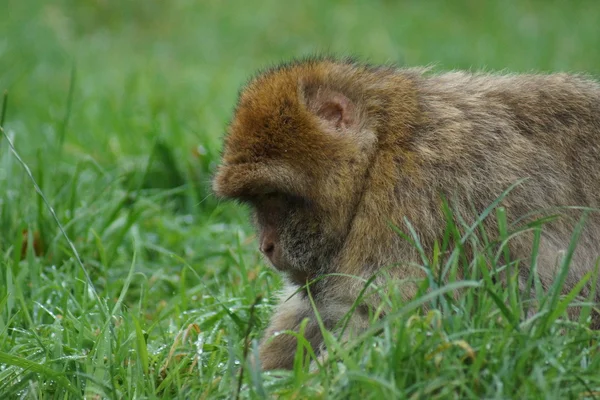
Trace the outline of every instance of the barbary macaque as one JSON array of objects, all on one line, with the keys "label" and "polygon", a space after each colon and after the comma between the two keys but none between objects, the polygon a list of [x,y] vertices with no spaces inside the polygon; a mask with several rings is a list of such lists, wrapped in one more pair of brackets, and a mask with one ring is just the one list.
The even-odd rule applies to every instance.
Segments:
[{"label": "barbary macaque", "polygon": [[[259,234],[260,250],[287,279],[280,303],[260,345],[260,362],[264,370],[292,367],[297,344],[293,335],[273,335],[284,330],[298,331],[301,321],[309,319],[304,334],[315,350],[323,343],[307,289],[326,328],[331,329],[350,310],[366,280],[386,266],[387,278],[423,278],[422,259],[414,245],[391,227],[406,231],[406,220],[411,224],[426,254],[431,254],[436,240],[440,240],[447,223],[441,204],[444,198],[464,221],[471,222],[513,184],[523,179],[502,201],[509,223],[539,210],[570,206],[597,207],[600,203],[600,85],[589,77],[561,73],[545,75],[503,75],[463,72],[435,74],[423,69],[402,69],[391,66],[371,66],[351,61],[322,58],[290,62],[257,75],[242,91],[224,143],[222,161],[213,180],[213,191],[221,198],[236,199],[250,206]],[[569,211],[565,217],[544,224],[537,257],[539,279],[545,289],[551,285],[581,212]],[[565,291],[573,287],[593,267],[600,252],[600,219],[592,212],[575,251],[565,284]],[[532,251],[532,234],[512,236],[508,244],[512,259],[521,259],[519,274],[526,280]],[[352,329],[363,329],[368,322],[367,311],[377,301],[366,299],[352,314]],[[498,235],[498,223],[492,215],[482,221],[491,236]],[[417,291],[417,285],[402,285],[403,297],[410,299]],[[297,290],[311,281],[316,281],[302,290]]]}]

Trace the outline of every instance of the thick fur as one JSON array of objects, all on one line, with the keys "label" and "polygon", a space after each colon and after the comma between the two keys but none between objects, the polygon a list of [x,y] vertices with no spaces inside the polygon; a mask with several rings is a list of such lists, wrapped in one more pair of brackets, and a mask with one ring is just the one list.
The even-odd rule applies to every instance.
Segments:
[{"label": "thick fur", "polygon": [[[415,249],[390,228],[390,223],[403,228],[405,216],[414,227],[426,252],[431,252],[435,239],[439,240],[447,223],[440,207],[442,195],[449,199],[457,215],[470,223],[514,182],[525,179],[502,203],[511,222],[531,212],[562,206],[597,207],[600,203],[600,85],[589,77],[564,74],[538,75],[496,75],[462,72],[432,75],[423,70],[368,66],[350,62],[325,59],[296,62],[263,72],[244,88],[225,140],[222,162],[212,184],[217,196],[247,201],[258,214],[270,212],[263,199],[273,195],[291,203],[286,212],[281,214],[277,228],[287,263],[284,272],[289,279],[288,294],[309,280],[335,272],[367,278],[385,266],[397,263],[388,273],[399,279],[422,276],[420,258]],[[311,318],[305,334],[316,349],[323,341],[305,291],[280,304],[261,346],[261,360],[264,369],[291,368],[296,342],[290,335],[271,336],[279,330],[297,330],[303,318]],[[331,276],[310,287],[325,327],[332,328],[351,306],[363,285],[362,281]],[[562,251],[567,248],[579,212],[568,211],[565,217],[544,226],[539,258],[539,274],[544,287],[551,284]],[[600,252],[600,219],[593,213],[581,238],[564,289],[569,290],[591,268]],[[512,258],[526,259],[531,253],[531,235],[521,234],[509,241]],[[332,128],[330,112],[322,105],[340,98],[346,119]],[[366,324],[366,317],[356,310],[352,325],[359,330]],[[483,222],[492,234],[497,231],[493,217]],[[414,295],[414,287],[404,286],[406,299]]]}]

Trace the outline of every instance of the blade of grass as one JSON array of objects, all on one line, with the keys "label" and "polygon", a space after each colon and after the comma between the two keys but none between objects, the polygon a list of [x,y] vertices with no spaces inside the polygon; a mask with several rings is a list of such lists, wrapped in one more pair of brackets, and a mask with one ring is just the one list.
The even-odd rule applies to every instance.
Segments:
[{"label": "blade of grass", "polygon": [[128,274],[125,280],[121,291],[119,297],[112,310],[111,315],[112,317],[119,311],[124,300],[127,292],[131,283],[132,278],[135,271],[137,251],[137,247],[134,251]]},{"label": "blade of grass", "polygon": [[133,314],[132,317],[135,326],[136,340],[137,353],[139,361],[142,365],[142,369],[145,375],[147,376],[149,368],[148,355],[146,339],[140,324],[139,320]]},{"label": "blade of grass", "polygon": [[9,145],[10,149],[14,156],[25,171],[34,186],[35,190],[41,198],[58,226],[61,233],[67,242],[77,262],[83,273],[89,287],[98,303],[99,308],[104,317],[108,318],[108,310],[106,305],[102,300],[98,293],[84,264],[74,244],[67,234],[54,209],[39,186],[29,167],[20,156],[4,129],[0,127],[0,131],[7,141]]},{"label": "blade of grass", "polygon": [[525,299],[524,298],[525,305],[524,314],[526,317],[529,313],[530,306],[532,294],[537,302],[543,297],[543,290],[538,271],[538,260],[541,237],[541,227],[538,227],[534,229],[534,236],[532,246],[532,252],[529,277],[526,286],[526,291],[524,295]]},{"label": "blade of grass", "polygon": [[0,351],[0,364],[13,365],[48,377],[54,380],[67,390],[77,398],[81,398],[81,395],[77,389],[73,387],[67,378],[62,374],[42,364],[37,363],[30,360]]},{"label": "blade of grass", "polygon": [[568,248],[566,253],[562,260],[558,276],[555,279],[549,291],[550,302],[547,306],[547,308],[550,312],[544,321],[540,333],[546,330],[552,321],[550,318],[553,315],[558,303],[565,280],[569,271],[573,255],[578,243],[589,214],[589,211],[584,211],[575,228]]},{"label": "blade of grass", "polygon": [[[250,308],[249,317],[245,334],[244,339],[243,357],[242,364],[239,375],[235,399],[238,400],[240,395],[243,381],[244,371],[246,366],[247,358],[249,350],[250,342],[249,338],[255,323],[255,309],[257,304],[262,300],[262,296],[257,296],[254,301]],[[254,365],[253,368],[257,368]]]},{"label": "blade of grass", "polygon": [[76,79],[76,68],[75,63],[72,64],[70,75],[69,86],[66,104],[65,112],[59,132],[58,153],[58,159],[60,159],[62,154],[62,150],[67,129],[71,114],[74,94],[74,90]]},{"label": "blade of grass", "polygon": [[[517,276],[518,272],[517,268],[513,268],[514,264],[511,260],[511,256],[509,246],[509,235],[507,227],[507,221],[506,210],[503,206],[496,209],[496,214],[498,223],[499,237],[502,247],[502,253],[504,258],[504,262],[507,267],[506,274],[506,286],[509,297],[509,302],[512,312],[519,312],[520,309],[518,305],[518,285],[515,278]],[[520,319],[520,315],[517,314],[512,316],[518,321]],[[515,323],[514,319],[511,323]]]},{"label": "blade of grass", "polygon": [[[600,275],[600,258],[596,261],[591,280],[590,288],[591,286],[590,292],[587,298],[589,304],[596,304],[596,296],[598,280]],[[593,306],[589,305],[583,306],[579,319],[580,323],[586,323],[592,312]]]},{"label": "blade of grass", "polygon": [[571,303],[575,298],[582,290],[590,279],[594,271],[590,271],[583,276],[583,277],[575,286],[562,300],[557,303],[556,307],[551,309],[552,311],[547,318],[548,323],[554,322],[557,318],[563,314]]},{"label": "blade of grass", "polygon": [[[4,127],[5,118],[7,110],[8,100],[8,91],[5,90],[3,94],[3,99],[0,114],[0,128]],[[0,143],[2,138],[0,136]]]},{"label": "blade of grass", "polygon": [[[459,282],[452,282],[411,301],[399,309],[386,315],[386,319],[392,320],[403,316],[429,302],[437,296],[440,296],[455,291],[468,288],[477,288],[482,286],[481,282],[465,281],[461,281]],[[371,325],[358,336],[348,347],[349,350],[360,345],[364,340],[380,331],[385,323],[385,320],[381,320]]]}]

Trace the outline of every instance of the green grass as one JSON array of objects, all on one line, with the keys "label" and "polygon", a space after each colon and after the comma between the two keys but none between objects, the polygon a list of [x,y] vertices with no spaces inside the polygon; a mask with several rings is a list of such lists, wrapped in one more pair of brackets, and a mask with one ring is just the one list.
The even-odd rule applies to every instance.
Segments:
[{"label": "green grass", "polygon": [[[410,66],[434,63],[438,69],[465,68],[522,72],[564,70],[600,74],[600,7],[595,0],[571,2],[311,1],[74,1],[7,0],[0,5],[0,91],[8,91],[3,129],[34,179],[11,151],[7,137],[0,137],[0,398],[235,398],[245,351],[255,351],[255,342],[268,320],[280,279],[261,260],[243,208],[218,202],[210,193],[210,178],[219,155],[222,136],[240,86],[259,68],[293,57],[324,52],[355,55],[373,62],[393,62]],[[542,310],[530,318],[524,317],[532,302],[517,293],[514,277],[504,289],[493,282],[487,270],[494,258],[480,234],[463,238],[479,250],[473,259],[465,259],[458,248],[452,257],[443,257],[444,243],[436,254],[424,254],[431,278],[423,284],[423,294],[411,303],[400,302],[397,286],[386,292],[395,312],[346,345],[329,335],[330,362],[314,373],[302,361],[290,373],[262,374],[245,367],[239,398],[575,398],[600,398],[600,359],[597,333],[587,329],[584,319],[569,322],[561,318],[577,293],[560,297],[561,273],[551,291],[535,295]],[[449,275],[463,268],[469,279],[437,288],[440,265]],[[449,236],[466,229],[449,226]],[[37,184],[52,208],[35,192]],[[490,218],[503,218],[502,212],[492,211]],[[423,303],[433,311],[420,312]]]}]

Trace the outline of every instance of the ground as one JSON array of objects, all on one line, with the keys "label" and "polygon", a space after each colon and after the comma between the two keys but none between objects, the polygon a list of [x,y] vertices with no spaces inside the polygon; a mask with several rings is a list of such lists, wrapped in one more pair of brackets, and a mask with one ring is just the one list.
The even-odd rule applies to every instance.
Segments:
[{"label": "ground", "polygon": [[[433,65],[435,70],[468,69],[526,72],[569,71],[600,74],[600,7],[596,1],[430,1],[207,1],[7,0],[0,5],[0,91],[6,91],[0,111],[5,132],[0,136],[0,398],[13,398],[263,398],[600,398],[600,359],[596,333],[587,329],[586,313],[573,322],[561,318],[575,296],[558,297],[560,282],[547,293],[536,294],[543,305],[536,318],[526,318],[529,303],[515,292],[513,284],[501,289],[486,276],[484,257],[447,264],[451,272],[464,261],[472,273],[469,280],[433,290],[407,304],[391,299],[396,312],[354,341],[344,345],[329,336],[330,362],[314,372],[301,359],[290,373],[262,374],[246,366],[243,353],[255,351],[255,344],[270,315],[280,279],[260,258],[245,208],[217,201],[210,193],[210,181],[239,88],[258,69],[294,57],[324,53],[356,56],[371,62],[412,66]],[[431,304],[435,310],[424,314],[418,305]],[[460,287],[464,290],[458,300],[450,295]],[[431,267],[442,262],[430,254]]]}]

